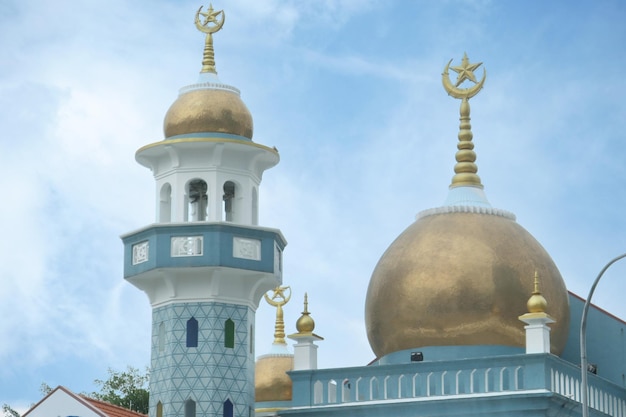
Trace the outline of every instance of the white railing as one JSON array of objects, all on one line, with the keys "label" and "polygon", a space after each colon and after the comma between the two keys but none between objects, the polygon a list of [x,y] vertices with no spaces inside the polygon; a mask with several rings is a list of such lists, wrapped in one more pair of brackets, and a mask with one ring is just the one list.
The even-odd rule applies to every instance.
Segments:
[{"label": "white railing", "polygon": [[[599,388],[590,385],[588,388],[588,404],[590,408],[595,409],[608,415],[614,417],[626,417],[626,398],[609,393]],[[572,399],[578,402],[582,402],[581,379],[579,374],[575,376],[566,372],[551,368],[551,390],[556,393]]]},{"label": "white railing", "polygon": [[[308,397],[300,397],[293,405],[322,405],[376,401],[392,401],[400,399],[421,398],[500,393],[529,390],[548,390],[580,404],[582,397],[579,367],[551,355],[515,355],[480,359],[414,363],[293,372],[294,392],[309,392]],[[589,407],[612,417],[626,417],[626,391],[623,387],[589,374],[590,380],[588,393]]]}]

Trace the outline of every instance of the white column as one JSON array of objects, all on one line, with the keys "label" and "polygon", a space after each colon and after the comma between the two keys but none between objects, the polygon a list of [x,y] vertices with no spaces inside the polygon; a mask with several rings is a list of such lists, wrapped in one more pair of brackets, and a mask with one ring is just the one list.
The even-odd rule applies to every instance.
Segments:
[{"label": "white column", "polygon": [[551,328],[547,325],[556,321],[545,313],[528,313],[518,318],[523,322],[527,324],[525,327],[526,333],[526,354],[537,353],[550,353],[550,334]]},{"label": "white column", "polygon": [[314,342],[318,340],[324,340],[321,337],[313,334],[307,335],[294,334],[287,337],[296,341],[294,348],[294,370],[312,370],[317,369],[317,351],[318,347]]}]

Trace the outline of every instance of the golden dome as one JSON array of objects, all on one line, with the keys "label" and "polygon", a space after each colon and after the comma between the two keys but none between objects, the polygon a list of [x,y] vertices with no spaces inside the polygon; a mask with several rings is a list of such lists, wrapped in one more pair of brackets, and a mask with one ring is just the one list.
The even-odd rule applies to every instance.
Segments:
[{"label": "golden dome", "polygon": [[291,379],[286,372],[293,370],[293,354],[269,354],[259,358],[255,366],[255,402],[280,401],[290,401],[292,398],[292,383]]},{"label": "golden dome", "polygon": [[297,320],[296,324],[296,328],[298,331],[298,333],[305,334],[312,333],[315,327],[315,323],[312,317],[308,314],[304,314]]},{"label": "golden dome", "polygon": [[532,290],[532,281],[528,279],[537,271],[542,278],[542,292],[550,302],[549,314],[557,321],[552,327],[551,350],[557,354],[563,350],[569,326],[569,311],[567,291],[559,271],[545,249],[522,227],[513,218],[502,215],[453,211],[424,215],[404,231],[390,246],[380,259],[371,277],[366,300],[365,317],[368,339],[373,350],[378,357],[397,351],[429,346],[497,345],[524,347],[525,343],[524,330],[517,317],[526,311],[528,295]]},{"label": "golden dome", "polygon": [[545,313],[547,306],[547,302],[545,298],[540,294],[533,294],[527,302],[527,306],[528,312],[533,313]]},{"label": "golden dome", "polygon": [[308,295],[309,294],[305,293],[304,300],[304,310],[302,313],[301,317],[297,320],[296,324],[296,328],[299,334],[303,334],[308,335],[312,334],[312,333],[315,328],[315,323],[308,310]]},{"label": "golden dome", "polygon": [[178,135],[200,133],[224,133],[242,136],[252,140],[253,130],[253,122],[252,117],[248,109],[241,99],[238,90],[232,87],[221,84],[215,84],[216,88],[203,88],[199,85],[181,93],[178,98],[167,111],[164,122],[164,131],[166,139]]}]

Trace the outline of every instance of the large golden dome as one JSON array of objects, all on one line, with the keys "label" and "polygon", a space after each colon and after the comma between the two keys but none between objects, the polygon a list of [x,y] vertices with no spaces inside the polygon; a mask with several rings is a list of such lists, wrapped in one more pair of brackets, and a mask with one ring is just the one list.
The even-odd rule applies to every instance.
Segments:
[{"label": "large golden dome", "polygon": [[431,346],[488,345],[525,346],[524,325],[517,318],[527,311],[527,301],[533,290],[533,278],[536,270],[541,279],[542,293],[548,301],[548,312],[556,321],[552,329],[551,345],[554,353],[560,353],[564,347],[569,326],[569,312],[567,292],[559,271],[546,251],[526,230],[509,217],[500,215],[465,212],[450,212],[423,216],[405,230],[384,253],[373,272],[367,293],[365,315],[368,339],[373,350],[378,357],[401,350]]},{"label": "large golden dome", "polygon": [[251,114],[241,99],[238,90],[230,86],[218,85],[219,88],[198,88],[181,92],[178,98],[171,106],[166,114],[164,122],[164,131],[166,139],[178,135],[200,133],[224,133],[236,135],[251,139],[253,134],[253,122]]},{"label": "large golden dome", "polygon": [[[542,284],[542,294],[547,301],[547,313],[557,321],[552,328],[551,351],[558,354],[564,349],[569,328],[568,294],[560,273],[545,249],[522,227],[516,223],[514,215],[491,207],[484,193],[477,167],[470,121],[470,100],[483,88],[486,71],[479,82],[473,73],[482,63],[470,63],[466,53],[460,66],[450,67],[451,60],[442,72],[442,84],[449,95],[461,100],[455,171],[445,206],[426,211],[394,241],[380,259],[372,274],[366,297],[365,317],[368,340],[377,357],[404,350],[436,346],[484,346],[491,345],[525,347],[524,325],[518,319],[531,307],[535,309],[536,299],[527,307],[528,296],[533,293],[534,277],[537,272]],[[449,80],[449,68],[458,73],[456,85]],[[468,88],[458,88],[467,80],[476,84]]]}]

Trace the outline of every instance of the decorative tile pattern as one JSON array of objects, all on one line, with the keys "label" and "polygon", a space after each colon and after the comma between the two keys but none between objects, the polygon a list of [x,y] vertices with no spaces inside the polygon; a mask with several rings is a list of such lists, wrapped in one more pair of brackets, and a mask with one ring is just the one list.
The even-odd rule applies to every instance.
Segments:
[{"label": "decorative tile pattern", "polygon": [[[223,404],[228,398],[234,405],[234,416],[247,416],[250,406],[254,406],[254,351],[250,347],[250,337],[248,330],[254,322],[254,312],[249,308],[244,306],[212,302],[197,302],[173,304],[153,309],[152,338],[152,356],[150,382],[150,417],[156,417],[156,405],[160,400],[163,404],[163,417],[171,417],[184,415],[185,400],[191,399],[196,401],[197,416],[222,416]],[[198,347],[186,347],[186,323],[192,316],[198,321]],[[224,348],[224,324],[229,318],[235,323],[235,348]],[[165,329],[164,349],[159,350],[159,328],[162,322]]]}]

